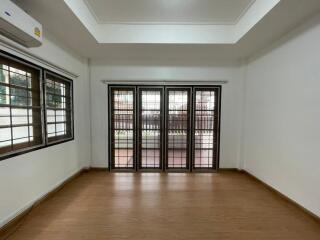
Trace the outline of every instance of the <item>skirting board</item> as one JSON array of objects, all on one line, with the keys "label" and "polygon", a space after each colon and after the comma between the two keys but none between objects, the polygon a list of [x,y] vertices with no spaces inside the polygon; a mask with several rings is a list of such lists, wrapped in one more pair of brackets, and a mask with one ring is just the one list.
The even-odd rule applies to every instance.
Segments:
[{"label": "skirting board", "polygon": [[3,226],[0,229],[0,240],[4,240],[8,238],[19,226],[19,224],[23,221],[24,217],[28,215],[34,207],[38,206],[38,205],[51,197],[68,183],[75,179],[77,177],[84,172],[88,170],[89,169],[81,169],[73,174],[69,177],[63,181],[47,193],[43,195],[34,202],[19,213],[11,220]]},{"label": "skirting board", "polygon": [[[88,169],[88,170],[97,171],[110,171],[110,168],[108,167],[91,167],[89,168]],[[218,171],[215,172],[220,172],[235,171],[241,171],[240,169],[236,168],[220,168],[219,170],[218,168]],[[196,172],[198,171],[194,172],[195,173],[202,173],[200,172]],[[135,172],[137,171],[133,171],[131,172]],[[119,172],[121,172],[120,170]],[[212,172],[211,170],[210,172]],[[164,171],[163,173],[165,173]]]},{"label": "skirting board", "polygon": [[250,177],[256,181],[260,183],[279,196],[288,202],[294,205],[310,216],[317,222],[320,224],[320,217],[315,214],[304,207],[292,199],[288,197],[274,188],[268,184],[264,182],[252,174],[245,170],[240,170],[238,171],[242,172]]}]

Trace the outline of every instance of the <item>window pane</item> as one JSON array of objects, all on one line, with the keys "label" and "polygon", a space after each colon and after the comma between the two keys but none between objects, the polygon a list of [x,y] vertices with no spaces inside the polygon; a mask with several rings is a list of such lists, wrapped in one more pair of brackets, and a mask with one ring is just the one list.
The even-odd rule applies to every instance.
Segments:
[{"label": "window pane", "polygon": [[47,93],[48,93],[54,94],[55,92],[54,83],[55,82],[49,79],[46,79],[46,89]]},{"label": "window pane", "polygon": [[0,126],[3,126],[10,125],[10,108],[6,107],[0,107]]},{"label": "window pane", "polygon": [[28,99],[28,98],[16,96],[11,96],[11,105],[18,106],[29,106],[30,104],[29,105],[30,101]]},{"label": "window pane", "polygon": [[55,112],[57,111],[53,110],[49,110],[49,109],[46,111],[47,123],[54,123],[55,121]]},{"label": "window pane", "polygon": [[47,98],[46,99],[48,108],[49,107],[50,107],[54,108],[55,106],[55,96],[53,95],[47,94]]},{"label": "window pane", "polygon": [[10,84],[13,85],[19,86],[27,88],[28,86],[27,78],[26,73],[27,72],[11,67],[10,68]]},{"label": "window pane", "polygon": [[16,88],[12,87],[11,90],[11,96],[15,96],[27,98],[28,96],[28,92],[30,92],[26,89],[24,89]]},{"label": "window pane", "polygon": [[56,132],[55,128],[55,124],[48,124],[47,127],[48,134],[52,135],[50,136],[55,136],[55,132]]},{"label": "window pane", "polygon": [[0,128],[0,142],[5,141],[11,140],[11,128]]},{"label": "window pane", "polygon": [[0,65],[0,83],[8,83],[8,66],[1,64]]},{"label": "window pane", "polygon": [[12,130],[13,135],[13,139],[28,138],[29,132],[29,128],[27,127],[14,127]]},{"label": "window pane", "polygon": [[7,86],[1,85],[1,82],[0,85],[0,104],[10,104],[10,88]]},{"label": "window pane", "polygon": [[10,114],[10,108],[8,107],[0,107],[0,116],[9,116]]},{"label": "window pane", "polygon": [[67,120],[66,117],[66,111],[57,111],[56,117],[56,121],[59,122],[65,122]]},{"label": "window pane", "polygon": [[9,125],[10,125],[11,121],[10,122],[10,117],[8,116],[9,117],[0,116],[0,125],[4,126]]},{"label": "window pane", "polygon": [[47,134],[48,142],[60,141],[66,139],[73,137],[72,136],[72,92],[71,81],[49,73],[46,73],[46,84],[45,82],[46,90],[46,106],[47,128]]},{"label": "window pane", "polygon": [[0,104],[8,104],[7,101],[6,95],[4,95],[1,93],[2,89],[2,87],[0,84]]},{"label": "window pane", "polygon": [[0,149],[2,147],[6,147],[11,146],[11,140],[7,141],[5,141],[1,142],[0,140]]},{"label": "window pane", "polygon": [[24,124],[28,124],[28,117],[26,116],[18,116],[14,117],[13,115],[12,119],[12,123],[13,125]]},{"label": "window pane", "polygon": [[62,135],[66,134],[65,130],[66,132],[66,125],[62,123],[59,124],[56,125],[56,130],[58,134],[58,135]]}]

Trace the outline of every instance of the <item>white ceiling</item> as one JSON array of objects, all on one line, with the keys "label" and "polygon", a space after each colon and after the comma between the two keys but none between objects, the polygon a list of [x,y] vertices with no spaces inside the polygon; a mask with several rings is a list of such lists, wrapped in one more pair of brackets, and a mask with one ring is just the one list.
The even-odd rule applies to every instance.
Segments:
[{"label": "white ceiling", "polygon": [[147,24],[228,24],[234,24],[238,22],[241,17],[255,0],[85,0],[85,2],[98,23],[124,23]]},{"label": "white ceiling", "polygon": [[65,2],[95,39],[99,43],[161,44],[233,44],[237,42],[257,23],[281,1],[279,0],[212,0],[113,0],[101,1],[96,0],[89,3],[88,0],[64,0]]},{"label": "white ceiling", "polygon": [[[283,0],[276,6],[248,31],[244,37],[235,44],[126,44],[99,44],[96,40],[75,14],[70,9],[67,5],[64,0],[13,0],[19,5],[44,25],[44,36],[50,32],[58,42],[62,43],[67,47],[74,50],[79,55],[93,59],[105,59],[109,61],[130,61],[134,63],[141,60],[151,64],[154,60],[163,64],[167,64],[172,61],[183,64],[199,64],[203,65],[233,61],[237,61],[251,57],[280,39],[287,33],[314,16],[320,12],[320,0]],[[299,29],[299,31],[303,31],[307,29]]]}]

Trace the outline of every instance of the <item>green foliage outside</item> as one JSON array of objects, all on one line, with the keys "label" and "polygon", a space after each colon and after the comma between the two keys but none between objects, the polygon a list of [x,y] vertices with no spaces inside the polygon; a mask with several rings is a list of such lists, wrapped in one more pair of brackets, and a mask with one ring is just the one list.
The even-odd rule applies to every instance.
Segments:
[{"label": "green foliage outside", "polygon": [[[5,104],[6,102],[6,97],[4,95],[6,94],[5,90],[6,92],[6,88],[4,86],[0,85],[0,104]],[[4,71],[0,70],[0,82],[4,82],[5,81],[5,77],[3,72]]]},{"label": "green foliage outside", "polygon": [[[11,87],[11,104],[13,105],[17,105],[24,106],[28,105],[27,99],[28,95],[28,90]],[[16,74],[13,74],[10,79],[10,84],[23,87],[27,87],[27,81],[25,76]],[[8,101],[8,97],[7,95],[9,94],[6,89],[9,89],[5,86],[0,85],[0,103],[3,104],[10,104],[6,101]],[[4,70],[0,70],[0,82],[6,83],[5,82],[5,77]]]},{"label": "green foliage outside", "polygon": [[[62,95],[62,89],[58,87],[55,88],[54,85],[49,84],[46,86],[47,96],[47,105],[48,107],[57,108],[61,108],[62,106],[61,102],[62,102],[61,96],[56,96],[59,95]],[[58,94],[57,95],[52,95],[54,94]]]}]

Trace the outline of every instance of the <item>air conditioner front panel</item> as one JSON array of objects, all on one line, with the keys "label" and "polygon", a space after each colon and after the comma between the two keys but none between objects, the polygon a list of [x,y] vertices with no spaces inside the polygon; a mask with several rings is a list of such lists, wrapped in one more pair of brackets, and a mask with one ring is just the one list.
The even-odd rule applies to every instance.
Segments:
[{"label": "air conditioner front panel", "polygon": [[34,19],[17,6],[8,0],[1,0],[0,10],[0,33],[6,37],[21,44],[26,47],[39,47],[42,43],[42,28],[41,24]]}]

